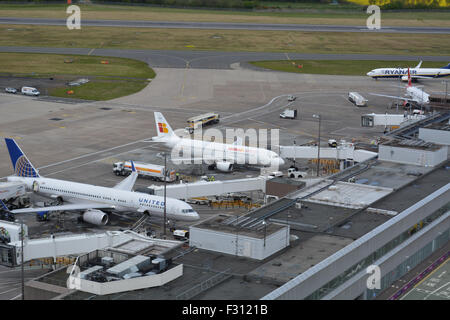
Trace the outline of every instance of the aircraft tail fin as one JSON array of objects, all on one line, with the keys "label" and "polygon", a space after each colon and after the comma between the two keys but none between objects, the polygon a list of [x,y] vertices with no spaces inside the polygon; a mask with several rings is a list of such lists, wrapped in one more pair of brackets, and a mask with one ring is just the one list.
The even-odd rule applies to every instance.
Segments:
[{"label": "aircraft tail fin", "polygon": [[421,67],[423,61],[421,60],[417,66],[415,67],[416,69]]},{"label": "aircraft tail fin", "polygon": [[441,68],[442,69],[450,69],[450,62],[448,65]]},{"label": "aircraft tail fin", "polygon": [[38,172],[25,155],[17,144],[14,139],[9,138],[5,138],[5,140],[9,153],[11,159],[15,174],[20,177],[32,177],[36,178],[40,177]]},{"label": "aircraft tail fin", "polygon": [[165,138],[169,137],[176,136],[174,132],[165,118],[160,112],[154,112],[155,121],[158,138]]},{"label": "aircraft tail fin", "polygon": [[410,69],[408,67],[408,87],[411,87],[412,86],[412,82],[410,73]]}]

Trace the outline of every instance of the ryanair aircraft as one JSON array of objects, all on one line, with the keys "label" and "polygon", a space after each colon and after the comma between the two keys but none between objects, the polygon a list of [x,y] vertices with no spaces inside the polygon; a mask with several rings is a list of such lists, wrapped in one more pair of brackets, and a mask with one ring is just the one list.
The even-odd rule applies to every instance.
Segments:
[{"label": "ryanair aircraft", "polygon": [[412,86],[412,78],[408,67],[407,72],[408,85],[404,88],[406,89],[405,96],[399,97],[401,96],[395,96],[373,93],[369,94],[373,95],[403,100],[404,108],[409,108],[414,104],[420,106],[426,106],[429,102],[429,94],[424,91],[416,86]]},{"label": "ryanair aircraft", "polygon": [[[422,60],[415,68],[410,69],[411,80],[418,79],[425,79],[445,77],[450,75],[450,64],[441,68],[421,68]],[[408,81],[408,68],[381,68],[375,69],[367,73],[367,75],[375,79],[382,78],[397,78],[397,80],[400,76],[402,81]]]}]

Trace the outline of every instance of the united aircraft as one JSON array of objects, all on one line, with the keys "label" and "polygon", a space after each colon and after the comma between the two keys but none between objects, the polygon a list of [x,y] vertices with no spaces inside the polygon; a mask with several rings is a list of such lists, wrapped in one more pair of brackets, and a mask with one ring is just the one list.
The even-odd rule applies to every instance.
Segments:
[{"label": "united aircraft", "polygon": [[[421,79],[425,79],[445,77],[450,75],[450,63],[446,66],[439,68],[421,68],[422,60],[418,65],[410,70],[411,80]],[[381,68],[375,69],[366,74],[371,77],[376,79],[381,78],[397,78],[397,80],[400,76],[402,81],[408,81],[408,68]]]},{"label": "united aircraft", "polygon": [[[158,112],[154,112],[157,136],[151,139],[156,142],[161,142],[173,150],[184,151],[190,151],[190,156],[183,155],[180,159],[172,157],[172,161],[177,160],[185,162],[194,161],[212,163],[219,171],[226,172],[232,171],[234,164],[248,164],[260,166],[266,166],[275,167],[282,166],[285,162],[277,153],[263,148],[251,147],[240,144],[242,143],[229,144],[217,142],[211,142],[186,138],[182,138],[176,135],[162,114]],[[196,155],[200,155],[200,158],[196,158]]]},{"label": "united aircraft", "polygon": [[[7,177],[7,181],[12,181],[25,183],[27,190],[58,200],[60,204],[55,206],[19,209],[9,211],[14,214],[47,211],[81,211],[83,215],[83,220],[96,225],[105,225],[108,221],[108,212],[112,211],[125,212],[137,212],[163,218],[164,208],[164,197],[157,196],[131,191],[134,185],[138,175],[133,163],[131,175],[112,188],[91,185],[42,177],[13,139],[6,138],[5,140],[13,166],[15,175]],[[180,200],[166,197],[166,218],[185,221],[194,221],[199,219],[199,215],[194,211],[190,205]]]},{"label": "united aircraft", "polygon": [[371,95],[375,95],[379,96],[392,98],[399,99],[404,101],[404,107],[409,108],[412,104],[416,104],[420,106],[426,106],[429,102],[429,94],[428,94],[417,86],[412,86],[411,78],[410,73],[408,68],[407,75],[409,80],[408,81],[408,86],[407,84],[405,96],[401,97],[397,96],[393,96],[381,94],[371,93]]}]

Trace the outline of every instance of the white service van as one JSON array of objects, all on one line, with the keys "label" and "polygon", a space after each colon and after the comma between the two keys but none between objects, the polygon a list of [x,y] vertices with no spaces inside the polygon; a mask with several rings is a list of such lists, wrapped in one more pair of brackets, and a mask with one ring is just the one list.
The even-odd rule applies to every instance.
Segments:
[{"label": "white service van", "polygon": [[297,110],[295,109],[286,109],[280,114],[280,118],[285,119],[296,119],[297,117]]},{"label": "white service van", "polygon": [[361,96],[359,93],[355,92],[349,92],[348,96],[348,100],[355,104],[355,105],[359,107],[363,107],[367,106],[367,104],[368,100]]},{"label": "white service van", "polygon": [[32,87],[22,87],[21,89],[21,93],[25,95],[38,96],[40,95],[40,93],[36,88]]}]

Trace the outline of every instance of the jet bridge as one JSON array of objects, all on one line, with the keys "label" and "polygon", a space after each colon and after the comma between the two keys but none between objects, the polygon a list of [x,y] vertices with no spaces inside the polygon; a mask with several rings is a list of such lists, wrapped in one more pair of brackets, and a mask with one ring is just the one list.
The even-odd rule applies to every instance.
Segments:
[{"label": "jet bridge", "polygon": [[416,122],[426,118],[426,115],[416,114],[409,115],[397,114],[378,114],[373,113],[369,114],[361,115],[361,127],[388,126],[402,126]]},{"label": "jet bridge", "polygon": [[[57,257],[72,255],[76,255],[102,249],[109,249],[115,251],[136,254],[142,251],[155,251],[156,255],[161,251],[180,244],[182,242],[176,241],[150,238],[137,234],[132,231],[107,231],[103,233],[93,233],[61,235],[53,235],[46,238],[32,239],[24,238],[24,256],[23,258],[25,262],[36,259],[52,257],[55,261]],[[0,265],[14,267],[21,264],[21,241],[19,240],[4,244],[0,244]]]},{"label": "jet bridge", "polygon": [[[166,196],[169,197],[179,199],[186,199],[200,197],[219,195],[234,192],[261,191],[265,193],[266,189],[266,182],[267,178],[261,176],[254,178],[238,179],[206,182],[208,181],[202,181],[191,183],[182,183],[175,185],[166,186]],[[150,186],[148,188],[150,193],[159,196],[164,196],[164,186]]]}]

